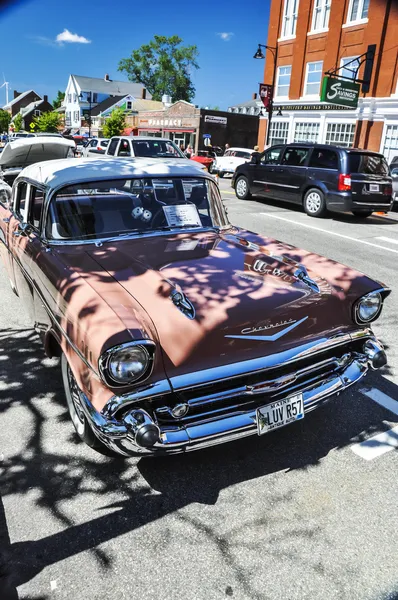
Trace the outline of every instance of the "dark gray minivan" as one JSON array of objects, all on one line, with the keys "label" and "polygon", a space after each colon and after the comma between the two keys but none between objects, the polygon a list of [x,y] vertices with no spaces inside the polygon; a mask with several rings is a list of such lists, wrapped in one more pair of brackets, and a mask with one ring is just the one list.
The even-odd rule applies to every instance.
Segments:
[{"label": "dark gray minivan", "polygon": [[238,198],[245,199],[256,196],[271,199],[291,202],[302,205],[308,215],[316,217],[324,216],[328,210],[340,212],[351,212],[358,217],[368,217],[375,211],[389,211],[392,206],[392,181],[387,163],[383,155],[372,151],[317,144],[297,143],[298,144],[276,145],[253,157],[251,162],[238,166],[233,176],[231,184]]}]

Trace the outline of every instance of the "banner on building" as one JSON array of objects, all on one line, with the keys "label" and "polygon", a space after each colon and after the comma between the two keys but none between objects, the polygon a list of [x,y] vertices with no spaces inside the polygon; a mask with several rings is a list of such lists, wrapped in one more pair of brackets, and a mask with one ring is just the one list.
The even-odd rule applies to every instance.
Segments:
[{"label": "banner on building", "polygon": [[262,102],[267,111],[271,108],[273,96],[273,86],[271,85],[260,83],[259,86],[259,95]]},{"label": "banner on building", "polygon": [[354,109],[358,107],[358,102],[360,89],[360,85],[354,81],[345,80],[334,77],[324,76],[322,83],[320,100],[330,104],[334,104]]}]

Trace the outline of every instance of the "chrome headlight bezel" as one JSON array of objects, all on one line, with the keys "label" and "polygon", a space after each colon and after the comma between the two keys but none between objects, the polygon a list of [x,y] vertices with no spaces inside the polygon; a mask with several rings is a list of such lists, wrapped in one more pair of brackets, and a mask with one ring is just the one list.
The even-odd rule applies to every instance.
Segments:
[{"label": "chrome headlight bezel", "polygon": [[[99,371],[105,383],[111,387],[124,387],[143,382],[149,377],[153,369],[155,349],[156,345],[152,340],[136,340],[115,346],[105,351],[99,359]],[[142,370],[135,376],[126,377],[125,379],[117,378],[112,367],[112,361],[116,361],[118,356],[137,347],[145,359],[145,364]]]},{"label": "chrome headlight bezel", "polygon": [[[379,316],[383,307],[383,303],[382,290],[375,290],[363,296],[358,300],[356,302],[354,306],[354,319],[356,323],[361,324],[365,324],[370,323],[376,320]],[[376,300],[377,304],[373,313],[368,317],[363,316],[361,313],[361,307],[370,300]]]}]

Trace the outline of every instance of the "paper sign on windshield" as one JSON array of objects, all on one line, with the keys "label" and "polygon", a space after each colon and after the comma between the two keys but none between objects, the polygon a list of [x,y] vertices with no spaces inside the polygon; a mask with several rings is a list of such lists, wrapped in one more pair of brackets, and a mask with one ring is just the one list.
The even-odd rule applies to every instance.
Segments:
[{"label": "paper sign on windshield", "polygon": [[168,224],[170,227],[191,226],[201,226],[201,222],[199,214],[195,205],[189,204],[184,204],[182,205],[176,205],[164,206],[162,207]]}]

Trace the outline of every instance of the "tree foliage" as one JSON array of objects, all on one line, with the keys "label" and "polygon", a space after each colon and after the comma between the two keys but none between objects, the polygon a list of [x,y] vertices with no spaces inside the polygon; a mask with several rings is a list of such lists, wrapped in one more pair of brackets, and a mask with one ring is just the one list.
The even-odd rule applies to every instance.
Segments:
[{"label": "tree foliage", "polygon": [[57,133],[61,124],[61,115],[56,112],[45,112],[40,115],[33,117],[34,130],[40,132]]},{"label": "tree foliage", "polygon": [[171,95],[173,101],[182,100],[190,102],[195,94],[195,88],[191,79],[192,70],[200,68],[197,63],[198,51],[196,45],[182,46],[183,39],[176,35],[170,37],[155,35],[150,42],[133,51],[130,57],[122,59],[119,63],[118,70],[126,73],[130,81],[141,83],[149,90],[154,100],[161,100],[163,94]]},{"label": "tree foliage", "polygon": [[53,100],[52,104],[54,109],[59,109],[65,97],[65,92],[58,90],[56,98]]},{"label": "tree foliage", "polygon": [[11,115],[6,111],[2,109],[0,109],[0,133],[7,132],[8,132],[8,128],[11,121]]},{"label": "tree foliage", "polygon": [[13,119],[12,124],[13,122],[15,132],[17,132],[21,131],[22,127],[22,117],[21,113],[18,113]]},{"label": "tree foliage", "polygon": [[125,116],[123,111],[119,106],[111,112],[110,116],[106,120],[103,126],[103,132],[105,137],[110,138],[113,136],[120,135],[126,127]]}]

